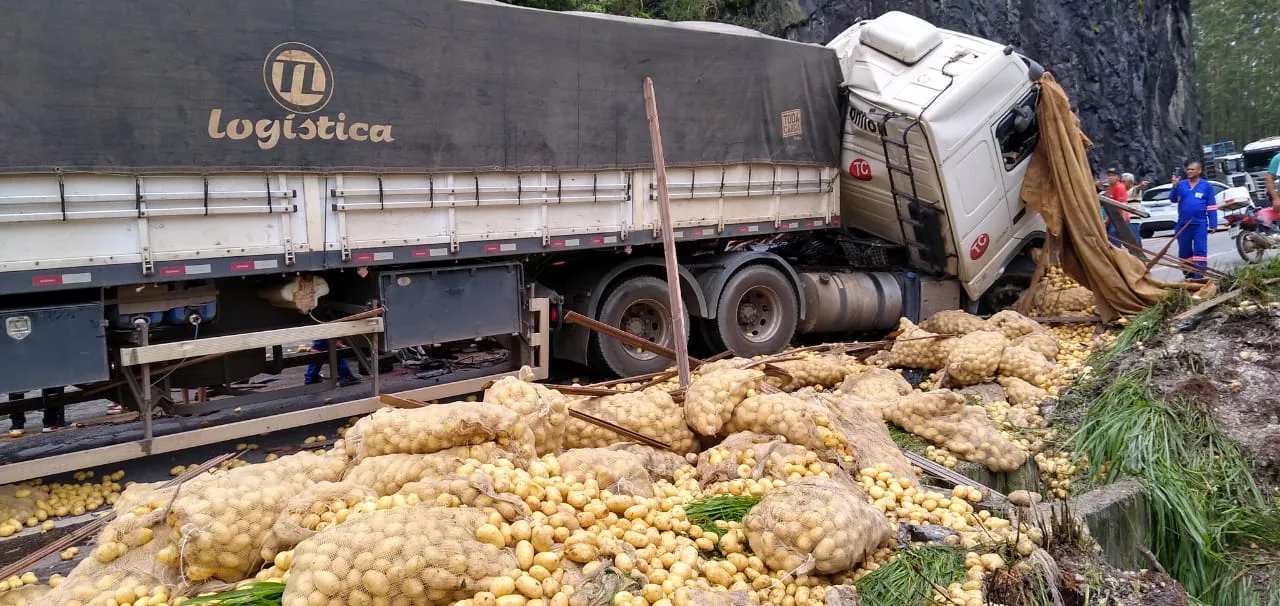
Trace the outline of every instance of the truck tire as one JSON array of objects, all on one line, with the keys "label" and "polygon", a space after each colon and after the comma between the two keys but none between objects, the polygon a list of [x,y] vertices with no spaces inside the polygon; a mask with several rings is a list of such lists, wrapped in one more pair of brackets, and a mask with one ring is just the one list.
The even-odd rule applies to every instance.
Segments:
[{"label": "truck tire", "polygon": [[[602,302],[597,320],[666,347],[674,347],[674,336],[667,284],[664,280],[649,276],[639,276],[625,280],[613,288]],[[593,365],[622,377],[627,377],[663,371],[676,363],[672,360],[627,346],[612,338],[593,333],[590,340]],[[689,326],[687,313],[685,326]]]},{"label": "truck tire", "polygon": [[742,268],[729,279],[720,295],[714,324],[705,327],[708,340],[722,351],[726,349],[741,357],[777,353],[786,347],[792,339],[798,323],[798,296],[788,278],[778,270],[764,264],[753,264]]},{"label": "truck tire", "polygon": [[1034,276],[1036,265],[1032,259],[1025,254],[1017,257],[1006,267],[1001,277],[979,298],[978,313],[982,315],[992,314],[1012,306],[1031,285],[1031,280]]}]

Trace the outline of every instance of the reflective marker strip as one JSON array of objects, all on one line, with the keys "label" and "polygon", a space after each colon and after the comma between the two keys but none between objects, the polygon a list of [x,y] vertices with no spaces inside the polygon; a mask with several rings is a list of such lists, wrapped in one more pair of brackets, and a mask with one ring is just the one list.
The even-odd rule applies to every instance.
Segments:
[{"label": "reflective marker strip", "polygon": [[394,260],[394,252],[376,252],[372,253],[366,252],[353,255],[353,260],[358,262],[381,261]]},{"label": "reflective marker strip", "polygon": [[163,267],[158,270],[158,274],[163,277],[208,274],[213,272],[210,264],[201,264],[199,265],[171,266]]},{"label": "reflective marker strip", "polygon": [[841,222],[841,221],[839,216],[833,216],[830,221],[831,226],[839,226]]},{"label": "reflective marker strip", "polygon": [[605,236],[603,237],[595,237],[591,238],[591,242],[593,245],[612,244],[617,243],[618,240],[617,236]]},{"label": "reflective marker strip", "polygon": [[749,225],[747,226],[741,226],[737,229],[739,233],[754,233],[759,231],[759,225]]},{"label": "reflective marker strip", "polygon": [[448,248],[434,248],[432,249],[417,249],[412,251],[412,256],[415,258],[426,258],[444,256],[448,255]]},{"label": "reflective marker strip", "polygon": [[253,261],[238,261],[230,263],[232,271],[247,271],[278,268],[278,260],[255,260]]},{"label": "reflective marker strip", "polygon": [[793,222],[788,222],[780,224],[780,228],[785,229],[798,229],[800,226],[799,222],[791,221]]},{"label": "reflective marker strip", "polygon": [[553,240],[550,244],[552,248],[576,247],[581,245],[580,239],[574,238],[573,239],[557,240]]},{"label": "reflective marker strip", "polygon": [[484,247],[484,253],[511,252],[517,250],[517,244],[513,243],[503,243],[501,244],[489,244]]},{"label": "reflective marker strip", "polygon": [[715,230],[708,228],[702,229],[695,229],[691,232],[694,237],[706,236],[715,234]]},{"label": "reflective marker strip", "polygon": [[684,235],[684,231],[674,231],[672,236],[676,239],[683,238],[685,234]]},{"label": "reflective marker strip", "polygon": [[808,221],[808,226],[813,228],[820,227],[824,224],[821,220],[810,220],[812,221]]},{"label": "reflective marker strip", "polygon": [[32,281],[32,286],[54,286],[72,284],[90,283],[92,279],[91,273],[72,273],[70,274],[60,274],[37,276],[33,276]]}]

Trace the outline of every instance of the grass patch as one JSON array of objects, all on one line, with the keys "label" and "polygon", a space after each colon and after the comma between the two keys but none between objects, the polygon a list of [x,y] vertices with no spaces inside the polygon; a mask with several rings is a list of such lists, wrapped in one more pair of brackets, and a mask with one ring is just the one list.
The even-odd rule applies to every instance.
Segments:
[{"label": "grass patch", "polygon": [[888,428],[890,435],[896,446],[901,449],[908,450],[917,454],[924,455],[926,451],[926,447],[931,444],[918,437],[892,424],[886,424]]},{"label": "grass patch", "polygon": [[280,606],[285,585],[277,582],[255,582],[240,588],[202,597],[198,597],[187,600],[184,604],[202,604],[222,606]]},{"label": "grass patch", "polygon": [[896,559],[861,578],[854,584],[864,606],[921,606],[932,604],[932,597],[937,588],[945,589],[951,583],[964,581],[964,557],[961,551],[951,547],[930,545],[913,547],[899,552]]},{"label": "grass patch", "polygon": [[1266,301],[1273,300],[1277,285],[1266,282],[1280,278],[1280,256],[1258,263],[1250,263],[1233,268],[1228,278],[1221,280],[1219,284],[1221,292],[1226,292],[1242,288],[1245,297]]},{"label": "grass patch", "polygon": [[1111,384],[1099,393],[1072,441],[1075,450],[1088,456],[1090,477],[1101,476],[1106,484],[1127,476],[1143,482],[1148,499],[1153,534],[1150,547],[1167,570],[1185,586],[1190,594],[1209,604],[1262,604],[1256,591],[1244,573],[1246,569],[1236,551],[1252,542],[1274,544],[1280,537],[1280,517],[1273,502],[1266,500],[1254,481],[1247,458],[1222,431],[1212,413],[1192,400],[1164,401],[1150,385],[1151,367],[1114,374]]}]

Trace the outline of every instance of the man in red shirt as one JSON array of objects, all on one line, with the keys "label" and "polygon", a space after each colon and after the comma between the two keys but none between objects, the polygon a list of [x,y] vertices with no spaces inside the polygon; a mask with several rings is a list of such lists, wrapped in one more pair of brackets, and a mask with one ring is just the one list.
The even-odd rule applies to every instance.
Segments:
[{"label": "man in red shirt", "polygon": [[[1113,200],[1122,204],[1128,204],[1128,189],[1120,179],[1120,174],[1117,169],[1112,168],[1107,170],[1107,196]],[[1131,231],[1138,246],[1142,247],[1142,243],[1139,226],[1133,222],[1129,212],[1121,210],[1119,211],[1127,226]],[[1107,218],[1107,228],[1112,244],[1123,248],[1114,227]]]}]

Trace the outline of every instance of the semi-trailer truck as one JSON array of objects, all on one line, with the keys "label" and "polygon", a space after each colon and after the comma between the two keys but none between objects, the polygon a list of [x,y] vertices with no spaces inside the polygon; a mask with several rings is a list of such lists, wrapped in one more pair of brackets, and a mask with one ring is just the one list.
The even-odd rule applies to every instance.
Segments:
[{"label": "semi-trailer truck", "polygon": [[[473,0],[266,3],[238,0],[206,5],[140,0],[133,2],[20,3],[7,9],[0,40],[0,292],[0,393],[66,387],[64,402],[107,397],[143,413],[140,439],[40,460],[40,473],[161,452],[371,411],[378,399],[312,401],[303,408],[191,431],[152,429],[153,405],[175,389],[227,385],[289,366],[282,347],[302,341],[343,339],[376,374],[378,353],[492,339],[508,347],[510,368],[405,392],[424,399],[462,395],[525,364],[542,380],[552,356],[627,377],[663,369],[670,361],[560,320],[571,310],[664,346],[674,344],[672,314],[687,313],[694,343],[744,356],[780,351],[797,335],[885,330],[942,309],[996,310],[1016,299],[1035,269],[1028,252],[1043,243],[1044,221],[1021,200],[1022,180],[1037,141],[1038,65],[1009,46],[931,25],[898,11],[855,24],[825,46],[792,42],[727,24],[664,22],[581,13],[559,13]],[[684,310],[671,310],[664,278],[656,181],[640,85],[653,77],[661,120]],[[0,467],[3,482],[37,475],[30,462]],[[200,410],[242,405],[227,397]]]}]

